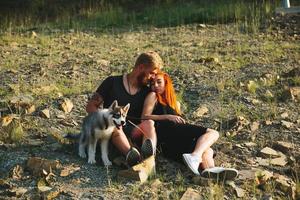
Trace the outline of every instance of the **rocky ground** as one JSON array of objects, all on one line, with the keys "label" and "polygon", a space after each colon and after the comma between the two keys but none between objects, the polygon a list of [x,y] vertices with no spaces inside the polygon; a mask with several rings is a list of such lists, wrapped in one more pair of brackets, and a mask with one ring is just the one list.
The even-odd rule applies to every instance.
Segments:
[{"label": "rocky ground", "polygon": [[[300,19],[298,15],[289,17],[274,17],[270,28],[262,29],[260,33],[248,34],[241,33],[236,25],[210,25],[196,24],[177,27],[155,28],[150,27],[133,30],[110,29],[104,32],[80,31],[73,30],[65,31],[55,30],[5,34],[0,37],[0,112],[1,116],[0,139],[0,199],[181,199],[191,199],[191,196],[206,199],[299,199],[300,121],[299,113],[300,89],[300,34],[299,27]],[[118,178],[117,173],[122,167],[115,165],[109,168],[103,167],[100,161],[95,165],[90,165],[84,160],[79,158],[73,145],[61,136],[66,133],[78,133],[83,118],[86,114],[84,108],[88,98],[106,76],[129,71],[139,53],[148,50],[158,51],[165,62],[165,70],[171,74],[188,121],[192,123],[199,124],[219,130],[222,136],[213,147],[217,153],[215,164],[239,169],[240,176],[232,182],[206,180],[193,176],[184,165],[163,158],[163,152],[156,157],[156,176],[143,184]]]}]

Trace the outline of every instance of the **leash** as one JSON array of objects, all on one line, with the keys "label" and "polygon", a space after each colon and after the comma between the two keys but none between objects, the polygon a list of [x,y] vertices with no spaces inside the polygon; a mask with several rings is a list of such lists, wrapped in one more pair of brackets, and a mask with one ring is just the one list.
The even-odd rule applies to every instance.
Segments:
[{"label": "leash", "polygon": [[127,120],[127,121],[139,130],[143,133],[144,136],[146,134],[141,128],[131,121],[129,120]]}]

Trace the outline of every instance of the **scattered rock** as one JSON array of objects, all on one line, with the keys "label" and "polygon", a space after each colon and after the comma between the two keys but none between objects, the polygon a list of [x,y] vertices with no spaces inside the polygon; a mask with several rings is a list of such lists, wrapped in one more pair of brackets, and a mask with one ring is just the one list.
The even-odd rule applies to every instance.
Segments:
[{"label": "scattered rock", "polygon": [[41,111],[41,116],[45,118],[48,118],[49,120],[50,116],[50,110],[48,109],[44,109],[42,110]]},{"label": "scattered rock", "polygon": [[256,173],[257,169],[252,169],[250,170],[240,170],[239,173],[238,179],[243,180],[255,180],[256,176]]},{"label": "scattered rock", "polygon": [[269,166],[270,165],[270,161],[268,159],[264,159],[260,157],[256,157],[255,161],[259,164],[257,165],[264,166]]},{"label": "scattered rock", "polygon": [[263,148],[260,152],[260,153],[264,158],[277,157],[279,156],[278,152],[271,148],[267,147]]},{"label": "scattered rock", "polygon": [[253,142],[247,142],[242,145],[245,145],[247,147],[253,147],[257,146],[257,144]]},{"label": "scattered rock", "polygon": [[207,107],[203,106],[199,107],[193,114],[195,118],[196,116],[196,118],[199,117],[199,118],[206,114],[207,112],[208,114],[208,110],[209,111]]},{"label": "scattered rock", "polygon": [[23,167],[19,166],[21,165],[17,165],[12,169],[11,173],[11,177],[16,180],[20,180],[22,177],[24,172]]},{"label": "scattered rock", "polygon": [[300,101],[300,87],[290,87],[290,93],[293,101],[298,102]]},{"label": "scattered rock", "polygon": [[44,180],[45,179],[41,179],[38,183],[38,185],[37,186],[39,191],[43,193],[44,192],[46,192],[52,190],[52,188],[48,186],[46,186],[46,184]]},{"label": "scattered rock", "polygon": [[289,116],[287,112],[285,112],[280,115],[281,117],[281,118],[285,119],[289,117],[287,116]]},{"label": "scattered rock", "polygon": [[251,132],[254,132],[259,129],[259,127],[260,123],[258,122],[254,122],[250,124],[250,128]]},{"label": "scattered rock", "polygon": [[285,153],[289,153],[294,150],[294,146],[296,145],[288,142],[282,141],[278,141],[274,143],[273,147],[276,149]]},{"label": "scattered rock", "polygon": [[31,171],[34,176],[41,176],[39,175],[43,174],[43,170],[45,170],[47,172],[51,172],[51,171],[56,169],[60,167],[60,165],[59,161],[55,160],[49,160],[38,157],[30,157],[27,162],[27,168]]},{"label": "scattered rock", "polygon": [[77,171],[80,170],[80,167],[77,167],[73,165],[69,165],[71,166],[65,166],[62,170],[60,174],[60,176],[65,177],[70,175],[71,174],[72,174]]},{"label": "scattered rock", "polygon": [[21,197],[28,191],[27,189],[22,187],[17,187],[19,188],[14,188],[9,190],[10,195],[13,196],[20,198]]},{"label": "scattered rock", "polygon": [[20,119],[18,118],[20,117],[15,114],[11,114],[9,115],[8,115],[4,117],[2,117],[1,122],[1,126],[3,127],[7,126],[15,119]]},{"label": "scattered rock", "polygon": [[156,179],[151,183],[151,187],[153,190],[157,190],[161,185],[162,187],[162,182],[158,179]]},{"label": "scattered rock", "polygon": [[235,190],[236,194],[237,197],[240,198],[244,197],[245,193],[243,189],[235,185],[236,184],[232,181],[227,181],[226,184],[230,186]]},{"label": "scattered rock", "polygon": [[34,112],[35,112],[36,108],[35,109],[35,105],[32,105],[26,108],[26,114],[30,114]]},{"label": "scattered rock", "polygon": [[266,120],[265,123],[265,125],[272,125],[272,121],[268,120]]},{"label": "scattered rock", "polygon": [[286,120],[281,120],[281,122],[282,126],[288,129],[291,129],[289,128],[293,127],[294,124],[292,122],[284,121]]},{"label": "scattered rock", "polygon": [[126,178],[131,180],[135,180],[141,182],[141,183],[145,182],[148,178],[156,173],[155,166],[155,160],[154,156],[151,156],[140,163],[127,170],[122,170],[118,172],[118,177],[121,178]]},{"label": "scattered rock", "polygon": [[287,163],[287,159],[285,155],[280,156],[282,157],[271,159],[270,164],[280,166],[285,166]]},{"label": "scattered rock", "polygon": [[63,100],[63,103],[61,105],[62,110],[66,113],[70,113],[73,108],[74,105],[73,105],[72,101],[66,98]]},{"label": "scattered rock", "polygon": [[7,189],[11,188],[12,187],[11,184],[6,181],[7,180],[0,179],[0,189],[4,190]]},{"label": "scattered rock", "polygon": [[191,188],[188,188],[180,199],[181,200],[197,200],[201,199],[201,195],[195,190]]},{"label": "scattered rock", "polygon": [[25,107],[31,106],[34,100],[34,98],[30,95],[17,95],[19,96],[14,96],[11,98],[10,98],[9,102],[17,108],[20,107],[26,108]]},{"label": "scattered rock", "polygon": [[61,114],[60,114],[56,116],[58,119],[65,119],[67,117],[65,115]]},{"label": "scattered rock", "polygon": [[276,184],[276,187],[280,190],[286,193],[287,193],[287,195],[293,199],[296,199],[296,185],[291,179],[279,174],[275,174],[274,176]]}]

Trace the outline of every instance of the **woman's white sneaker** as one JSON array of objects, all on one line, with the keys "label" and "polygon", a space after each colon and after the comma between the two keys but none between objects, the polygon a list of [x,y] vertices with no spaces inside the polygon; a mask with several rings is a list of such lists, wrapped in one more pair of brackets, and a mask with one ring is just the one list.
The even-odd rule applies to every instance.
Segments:
[{"label": "woman's white sneaker", "polygon": [[183,160],[184,162],[187,166],[194,174],[199,175],[200,175],[199,171],[198,169],[200,164],[200,160],[198,156],[195,156],[191,154],[183,154],[182,157],[183,155]]},{"label": "woman's white sneaker", "polygon": [[234,180],[238,175],[238,171],[235,169],[231,168],[215,167],[211,167],[213,168],[208,168],[202,171],[201,176],[206,178],[210,178],[218,180]]}]

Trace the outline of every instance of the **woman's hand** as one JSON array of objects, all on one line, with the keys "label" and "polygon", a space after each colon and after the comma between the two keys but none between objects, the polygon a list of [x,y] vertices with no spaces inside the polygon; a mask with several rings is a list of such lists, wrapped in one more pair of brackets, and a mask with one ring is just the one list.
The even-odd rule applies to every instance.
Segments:
[{"label": "woman's hand", "polygon": [[172,121],[176,123],[183,123],[184,125],[185,121],[182,117],[175,115],[166,115],[166,119],[170,121]]}]

